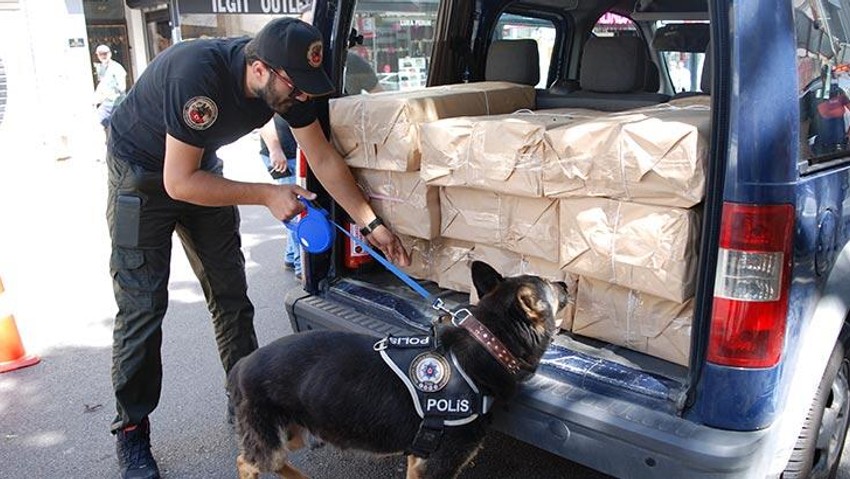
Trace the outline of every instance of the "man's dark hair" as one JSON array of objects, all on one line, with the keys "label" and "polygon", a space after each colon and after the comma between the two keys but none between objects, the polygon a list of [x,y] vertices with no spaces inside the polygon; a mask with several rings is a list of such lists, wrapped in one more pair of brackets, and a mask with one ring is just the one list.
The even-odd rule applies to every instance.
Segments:
[{"label": "man's dark hair", "polygon": [[264,61],[257,55],[257,43],[255,38],[253,38],[245,45],[244,50],[246,62],[246,65],[250,65],[255,61]]}]

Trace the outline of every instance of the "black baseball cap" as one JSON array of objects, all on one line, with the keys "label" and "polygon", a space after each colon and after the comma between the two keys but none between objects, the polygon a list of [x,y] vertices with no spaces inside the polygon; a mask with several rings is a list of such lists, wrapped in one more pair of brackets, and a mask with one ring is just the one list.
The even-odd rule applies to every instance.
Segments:
[{"label": "black baseball cap", "polygon": [[315,27],[298,19],[285,17],[273,20],[263,27],[255,37],[256,51],[258,57],[264,62],[273,68],[282,69],[288,74],[297,88],[311,95],[317,96],[328,95],[334,91],[334,87],[330,79],[322,68],[323,56],[323,42],[321,34]]}]

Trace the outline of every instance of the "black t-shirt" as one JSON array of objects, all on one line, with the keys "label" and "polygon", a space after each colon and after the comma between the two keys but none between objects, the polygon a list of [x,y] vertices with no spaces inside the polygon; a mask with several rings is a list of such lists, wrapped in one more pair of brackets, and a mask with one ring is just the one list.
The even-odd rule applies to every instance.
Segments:
[{"label": "black t-shirt", "polygon": [[[297,143],[289,125],[281,116],[276,114],[274,117],[274,123],[283,152],[287,159],[294,159],[297,151]],[[267,156],[269,155],[269,151],[265,142],[261,137],[260,146],[260,154]]]},{"label": "black t-shirt", "polygon": [[[214,170],[218,168],[217,149],[236,140],[267,122],[274,113],[262,99],[246,98],[244,82],[246,69],[244,47],[250,38],[240,38],[191,40],[173,45],[156,57],[137,81],[125,100],[116,108],[111,121],[110,147],[115,156],[152,171],[161,171],[164,163],[166,133],[186,143],[204,149],[201,169]],[[314,102],[296,103],[283,117],[294,127],[307,126],[316,119]]]}]

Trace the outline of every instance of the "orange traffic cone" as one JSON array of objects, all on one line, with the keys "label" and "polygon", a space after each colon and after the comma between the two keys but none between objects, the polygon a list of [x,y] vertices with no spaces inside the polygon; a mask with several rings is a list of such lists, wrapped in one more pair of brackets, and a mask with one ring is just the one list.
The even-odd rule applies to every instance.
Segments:
[{"label": "orange traffic cone", "polygon": [[38,357],[30,355],[26,355],[15,321],[14,317],[7,309],[3,307],[3,300],[4,286],[0,278],[0,373],[11,371],[33,365],[41,361]]}]

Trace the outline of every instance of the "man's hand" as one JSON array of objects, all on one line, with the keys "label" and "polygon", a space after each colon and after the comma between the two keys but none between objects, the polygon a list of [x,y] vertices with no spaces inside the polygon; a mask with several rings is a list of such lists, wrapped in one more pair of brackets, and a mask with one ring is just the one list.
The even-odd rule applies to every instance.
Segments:
[{"label": "man's hand", "polygon": [[374,246],[381,250],[391,262],[399,266],[405,267],[410,265],[410,257],[403,247],[399,237],[382,224],[376,228],[372,233],[367,236],[368,241]]},{"label": "man's hand", "polygon": [[270,148],[269,151],[270,165],[272,170],[280,173],[284,173],[287,171],[288,167],[287,159],[283,153],[280,149],[274,149]]},{"label": "man's hand", "polygon": [[312,201],[316,198],[315,194],[297,185],[292,185],[268,185],[270,188],[270,193],[267,198],[265,204],[274,217],[282,221],[288,220],[294,217],[306,208],[296,196],[301,196]]}]

